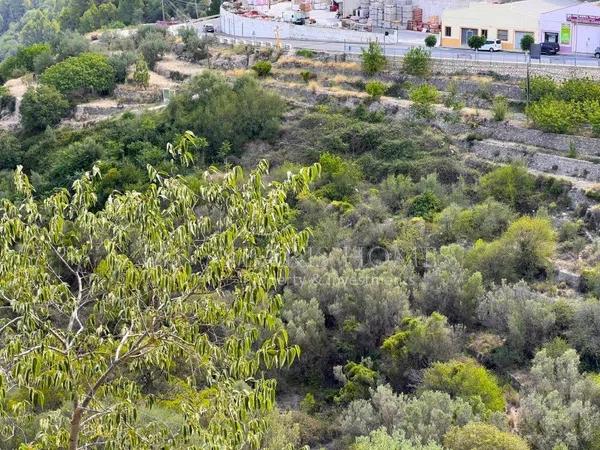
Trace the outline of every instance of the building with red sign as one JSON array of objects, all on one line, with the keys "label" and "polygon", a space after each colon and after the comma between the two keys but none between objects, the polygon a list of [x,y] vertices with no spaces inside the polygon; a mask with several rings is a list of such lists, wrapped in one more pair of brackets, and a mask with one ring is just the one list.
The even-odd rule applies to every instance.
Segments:
[{"label": "building with red sign", "polygon": [[588,3],[586,2],[547,12],[540,15],[539,38],[539,42],[559,42],[561,49],[561,53],[594,53],[595,49],[600,46],[600,6],[596,3]]}]

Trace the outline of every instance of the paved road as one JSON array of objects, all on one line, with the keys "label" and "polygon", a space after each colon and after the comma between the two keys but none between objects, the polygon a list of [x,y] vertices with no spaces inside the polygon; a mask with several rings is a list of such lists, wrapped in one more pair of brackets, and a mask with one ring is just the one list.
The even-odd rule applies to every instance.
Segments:
[{"label": "paved road", "polygon": [[[469,61],[476,60],[484,62],[518,62],[522,63],[526,62],[525,55],[520,52],[477,52],[467,49],[457,49],[436,47],[432,51],[432,57],[464,60]],[[319,51],[359,54],[367,44],[321,41],[292,40],[282,39],[281,42],[290,45],[294,48],[304,48]],[[580,54],[576,55],[559,55],[552,56],[542,56],[541,61],[534,60],[531,64],[553,64],[588,67],[600,67],[600,59],[596,59],[593,55]],[[414,37],[411,42],[386,42],[384,46],[385,54],[390,57],[401,56],[414,46],[415,42]],[[219,32],[219,19],[214,17],[201,23],[212,23],[217,31],[214,36],[233,37]],[[255,42],[274,42],[276,39],[256,38]],[[252,41],[252,38],[241,38],[247,41]]]}]

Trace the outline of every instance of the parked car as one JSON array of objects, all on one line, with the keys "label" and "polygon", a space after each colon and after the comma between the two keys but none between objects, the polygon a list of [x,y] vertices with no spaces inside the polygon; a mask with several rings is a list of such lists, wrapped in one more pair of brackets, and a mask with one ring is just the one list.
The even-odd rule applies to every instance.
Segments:
[{"label": "parked car", "polygon": [[214,33],[215,31],[215,29],[213,25],[211,24],[204,24],[203,29],[205,33]]},{"label": "parked car", "polygon": [[305,25],[305,19],[303,18],[293,18],[291,22],[292,24],[299,25]]},{"label": "parked car", "polygon": [[490,51],[488,52],[501,51],[502,49],[501,40],[487,40],[484,45],[480,48],[480,51]]},{"label": "parked car", "polygon": [[597,47],[594,52],[594,55],[595,57],[600,59],[600,47]]},{"label": "parked car", "polygon": [[541,44],[541,54],[550,55],[556,55],[560,50],[560,46],[558,43],[554,42],[544,42],[542,43]]}]

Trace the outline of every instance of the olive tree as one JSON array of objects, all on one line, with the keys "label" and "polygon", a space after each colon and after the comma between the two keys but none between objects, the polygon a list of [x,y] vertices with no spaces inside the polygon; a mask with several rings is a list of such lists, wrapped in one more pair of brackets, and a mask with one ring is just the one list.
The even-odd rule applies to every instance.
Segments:
[{"label": "olive tree", "polygon": [[[37,432],[27,442],[37,448],[153,448],[160,447],[258,448],[265,426],[264,416],[274,404],[275,381],[261,375],[264,369],[288,365],[299,355],[299,348],[288,345],[287,335],[276,315],[283,300],[275,292],[287,272],[287,256],[303,251],[308,239],[308,230],[298,231],[288,224],[289,210],[285,197],[305,190],[312,179],[318,175],[319,166],[303,169],[283,182],[266,185],[262,180],[268,169],[264,161],[247,176],[237,167],[226,173],[208,173],[194,192],[181,177],[164,176],[148,166],[150,184],[144,192],[113,193],[102,208],[97,204],[93,186],[101,175],[96,167],[73,184],[72,191],[60,190],[42,202],[35,201],[32,185],[19,167],[13,178],[21,200],[12,202],[5,199],[0,207],[0,369],[2,437],[18,433],[20,423],[44,410]],[[188,164],[192,157],[188,148],[197,139],[189,132],[178,146],[168,148],[174,158]],[[139,413],[161,407],[170,414],[169,420],[142,420]],[[154,390],[142,381],[153,377]],[[54,407],[44,402],[54,395]],[[183,393],[173,399],[172,392],[178,390]]]}]

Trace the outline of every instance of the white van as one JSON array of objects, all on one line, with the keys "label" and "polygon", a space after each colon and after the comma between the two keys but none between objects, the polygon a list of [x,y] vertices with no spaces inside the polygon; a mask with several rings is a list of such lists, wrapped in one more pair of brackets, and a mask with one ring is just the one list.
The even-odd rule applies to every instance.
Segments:
[{"label": "white van", "polygon": [[501,40],[487,40],[484,45],[480,48],[480,51],[490,51],[488,52],[501,51],[502,49]]}]

